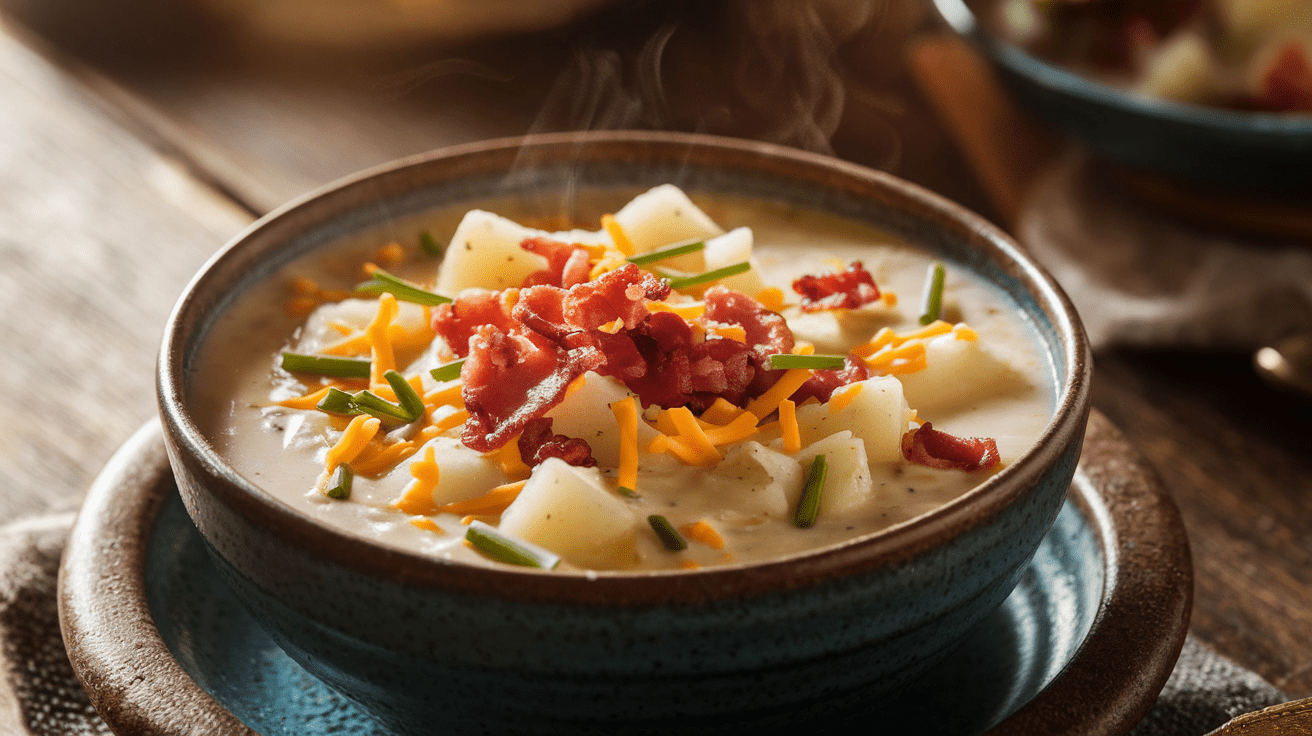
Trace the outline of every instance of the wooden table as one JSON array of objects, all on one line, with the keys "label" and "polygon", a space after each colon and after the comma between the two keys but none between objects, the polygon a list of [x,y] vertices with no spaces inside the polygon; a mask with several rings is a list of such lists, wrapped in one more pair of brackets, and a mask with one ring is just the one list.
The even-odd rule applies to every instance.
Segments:
[{"label": "wooden table", "polygon": [[[624,4],[561,29],[504,39],[359,52],[304,52],[244,36],[185,6],[108,2],[74,14],[71,5],[4,0],[10,16],[0,26],[0,372],[9,378],[9,408],[0,419],[0,518],[75,508],[87,485],[116,446],[155,412],[152,369],[161,327],[175,298],[199,264],[251,220],[293,196],[367,166],[444,145],[529,131],[590,127],[658,127],[750,136],[822,149],[909,178],[1001,221],[998,211],[907,72],[902,57],[907,37],[934,22],[914,3],[884,3],[871,17],[796,17],[779,27],[770,5],[731,2]],[[1252,374],[1246,355],[1109,350],[1096,355],[1095,405],[1120,427],[1160,472],[1187,522],[1197,580],[1191,631],[1203,641],[1297,697],[1312,693],[1312,408],[1269,392]],[[841,40],[834,48],[797,45],[798,30],[834,30]],[[819,61],[822,71],[797,75],[806,61]]]}]

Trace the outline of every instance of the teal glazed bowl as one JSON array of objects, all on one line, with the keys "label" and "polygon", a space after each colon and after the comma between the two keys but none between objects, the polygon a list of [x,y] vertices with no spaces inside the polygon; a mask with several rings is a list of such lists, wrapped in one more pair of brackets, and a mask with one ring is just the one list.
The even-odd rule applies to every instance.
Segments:
[{"label": "teal glazed bowl", "polygon": [[[1009,239],[981,217],[890,175],[826,157],[760,143],[683,134],[599,132],[536,136],[446,149],[367,172],[285,206],[254,224],[208,263],[185,290],[167,326],[158,367],[158,394],[168,451],[185,506],[226,581],[291,658],[401,733],[721,733],[859,718],[929,665],[1009,594],[1061,507],[1077,463],[1090,405],[1091,355],[1079,320],[1057,284]],[[393,217],[506,196],[546,201],[566,213],[574,193],[591,188],[644,188],[668,182],[697,193],[757,196],[872,222],[995,284],[1031,322],[1052,367],[1057,389],[1055,413],[1037,444],[1021,458],[957,500],[902,525],[808,552],[762,562],[688,571],[566,573],[452,563],[395,549],[330,528],[279,501],[233,469],[212,447],[191,415],[197,356],[211,326],[235,299],[288,261]]]}]

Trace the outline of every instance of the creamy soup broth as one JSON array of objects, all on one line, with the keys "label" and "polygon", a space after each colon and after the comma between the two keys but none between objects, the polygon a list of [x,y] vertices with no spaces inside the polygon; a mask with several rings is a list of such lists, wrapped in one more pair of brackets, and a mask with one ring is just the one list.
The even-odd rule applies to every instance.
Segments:
[{"label": "creamy soup broth", "polygon": [[[963,494],[1018,458],[1036,441],[1052,416],[1055,401],[1054,370],[1021,311],[994,287],[947,263],[942,315],[948,322],[968,324],[989,356],[992,378],[968,397],[944,407],[919,407],[912,401],[913,421],[931,421],[935,428],[957,436],[994,438],[1002,463],[977,471],[941,470],[897,460],[866,463],[872,490],[868,499],[842,512],[821,513],[811,528],[796,528],[789,513],[734,509],[735,493],[723,490],[750,472],[686,465],[668,454],[640,456],[637,497],[613,496],[634,513],[632,539],[597,555],[569,553],[559,569],[666,569],[731,564],[784,556],[874,532],[922,515]],[[388,270],[431,288],[437,278],[438,260],[422,256],[417,245],[422,230],[447,243],[464,213],[463,208],[390,223],[386,230],[359,235],[330,250],[300,259],[249,290],[214,326],[201,349],[190,388],[196,421],[217,450],[246,478],[283,502],[334,528],[427,556],[479,564],[496,564],[465,544],[461,514],[435,513],[419,526],[414,516],[391,507],[413,475],[405,461],[378,477],[355,476],[349,500],[328,499],[319,489],[326,451],[341,436],[320,412],[288,409],[270,403],[305,394],[319,387],[316,378],[290,374],[278,368],[280,352],[306,341],[305,315],[287,312],[294,278],[305,277],[327,290],[346,290],[364,278],[360,267],[389,242],[401,243],[406,256]],[[800,301],[789,285],[798,275],[830,272],[860,260],[882,292],[897,295],[856,310],[800,315],[794,307],[785,310],[797,341],[815,344],[816,352],[843,354],[887,326],[902,335],[916,331],[929,255],[867,224],[777,203],[735,197],[694,195],[693,199],[722,229],[751,228],[756,273],[765,285],[779,287],[792,305]],[[708,522],[725,541],[722,550],[693,539],[681,553],[668,550],[645,523],[649,514],[662,514],[676,527],[701,520]],[[450,358],[434,347],[397,353],[411,364],[402,373],[422,373]],[[780,431],[763,431],[750,440],[778,450]],[[626,200],[612,195],[597,195],[597,212],[620,207]],[[484,209],[514,214],[515,202],[492,202]],[[601,476],[613,485],[617,470],[600,462]],[[447,443],[461,432],[459,427],[444,433]],[[806,474],[789,470],[790,483]]]}]

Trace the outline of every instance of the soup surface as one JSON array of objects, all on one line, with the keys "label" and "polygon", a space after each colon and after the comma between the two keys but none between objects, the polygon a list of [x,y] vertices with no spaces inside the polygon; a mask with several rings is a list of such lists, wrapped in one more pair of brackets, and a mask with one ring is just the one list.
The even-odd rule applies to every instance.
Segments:
[{"label": "soup surface", "polygon": [[[1054,371],[1020,310],[996,288],[946,262],[937,319],[920,320],[935,265],[928,254],[866,224],[770,201],[720,196],[695,198],[667,185],[639,195],[594,230],[557,231],[506,201],[488,208],[519,215],[520,223],[483,211],[437,211],[358,236],[297,261],[248,290],[215,324],[202,347],[190,388],[200,429],[241,474],[280,500],[335,528],[421,554],[482,564],[506,564],[501,541],[563,571],[696,568],[784,556],[866,534],[919,516],[969,491],[1024,453],[1042,433],[1055,407]],[[393,276],[456,301],[430,307],[407,301],[405,286],[380,294],[352,290]],[[355,358],[356,379],[319,375],[319,356]],[[624,204],[620,194],[581,193],[579,210],[604,212]],[[690,252],[631,266],[627,260],[680,244]],[[313,367],[285,369],[284,353],[309,356]],[[445,256],[430,256],[420,242],[445,244]]]}]

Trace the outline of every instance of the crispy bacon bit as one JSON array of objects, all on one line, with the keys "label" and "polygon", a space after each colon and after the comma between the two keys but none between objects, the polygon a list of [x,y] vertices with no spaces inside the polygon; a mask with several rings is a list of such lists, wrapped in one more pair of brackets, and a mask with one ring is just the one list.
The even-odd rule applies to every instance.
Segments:
[{"label": "crispy bacon bit", "polygon": [[590,253],[587,248],[577,244],[570,244],[543,237],[526,238],[520,245],[522,249],[543,256],[548,262],[547,268],[535,272],[526,277],[523,286],[547,285],[566,288],[587,281],[590,273]]},{"label": "crispy bacon bit", "polygon": [[518,324],[512,317],[510,308],[514,302],[514,297],[507,298],[507,292],[468,289],[464,291],[453,302],[439,305],[433,310],[432,327],[459,357],[468,356],[470,339],[480,327],[487,325],[493,326],[508,334]]},{"label": "crispy bacon bit", "polygon": [[598,350],[587,346],[572,350],[564,349],[542,335],[530,332],[508,334],[491,325],[480,328],[470,340],[468,357],[462,371],[463,386],[462,393],[469,416],[462,433],[462,442],[472,449],[485,452],[498,448],[523,429],[530,420],[541,416],[563,399],[567,387],[575,378],[602,365],[606,359]]},{"label": "crispy bacon bit", "polygon": [[863,360],[849,355],[845,358],[843,369],[823,369],[814,371],[813,375],[789,398],[798,405],[813,397],[822,403],[828,402],[836,389],[843,386],[865,380],[872,375],[870,371]]},{"label": "crispy bacon bit", "polygon": [[519,453],[524,462],[531,467],[535,467],[550,457],[557,457],[574,466],[583,467],[593,467],[597,465],[590,446],[585,440],[552,433],[551,429],[553,421],[551,417],[537,417],[527,422],[518,441]]},{"label": "crispy bacon bit", "polygon": [[842,272],[819,275],[804,275],[793,282],[792,289],[803,297],[800,307],[803,312],[813,312],[838,309],[852,309],[875,301],[880,298],[880,293],[869,272],[865,271],[861,262],[855,260]]},{"label": "crispy bacon bit", "polygon": [[961,438],[933,429],[930,422],[926,422],[918,428],[909,430],[902,438],[902,453],[909,462],[933,468],[972,471],[993,467],[1000,462],[1000,456],[994,438]]},{"label": "crispy bacon bit", "polygon": [[704,295],[705,310],[701,318],[708,328],[714,323],[743,326],[745,334],[744,341],[763,364],[769,361],[769,355],[791,352],[794,346],[794,336],[782,315],[768,309],[751,297],[722,286],[716,286],[707,290]]}]

